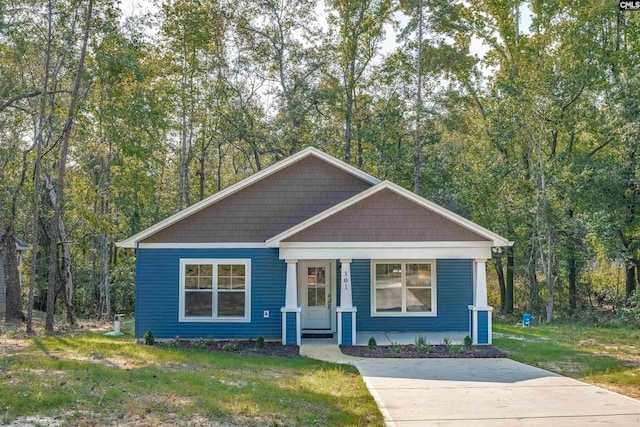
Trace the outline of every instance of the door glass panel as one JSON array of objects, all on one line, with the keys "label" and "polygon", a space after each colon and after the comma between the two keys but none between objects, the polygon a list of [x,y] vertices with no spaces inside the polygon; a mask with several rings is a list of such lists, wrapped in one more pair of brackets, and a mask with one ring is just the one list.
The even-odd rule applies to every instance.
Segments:
[{"label": "door glass panel", "polygon": [[326,267],[307,267],[307,303],[308,307],[326,307]]}]

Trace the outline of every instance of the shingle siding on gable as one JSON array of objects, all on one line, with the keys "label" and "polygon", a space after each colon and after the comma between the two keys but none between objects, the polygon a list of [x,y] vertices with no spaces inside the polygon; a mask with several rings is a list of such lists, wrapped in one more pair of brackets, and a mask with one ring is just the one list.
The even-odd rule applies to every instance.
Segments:
[{"label": "shingle siding on gable", "polygon": [[274,174],[162,230],[146,239],[141,243],[178,243],[263,242],[269,238],[341,202],[370,187],[370,184],[314,156],[309,156]]},{"label": "shingle siding on gable", "polygon": [[380,242],[399,241],[486,241],[487,239],[463,227],[440,215],[420,206],[390,190],[385,189],[355,204],[284,240],[286,242],[359,242],[376,241]]}]

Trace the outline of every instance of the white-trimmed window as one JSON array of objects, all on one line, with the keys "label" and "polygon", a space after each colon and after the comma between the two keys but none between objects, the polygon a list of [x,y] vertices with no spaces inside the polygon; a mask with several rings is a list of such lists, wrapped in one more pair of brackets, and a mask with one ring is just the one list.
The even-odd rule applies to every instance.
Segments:
[{"label": "white-trimmed window", "polygon": [[180,259],[180,321],[250,321],[250,307],[251,263],[250,259]]},{"label": "white-trimmed window", "polygon": [[436,316],[436,285],[435,262],[419,260],[403,261],[388,261],[372,261],[371,276],[372,295],[371,316]]}]

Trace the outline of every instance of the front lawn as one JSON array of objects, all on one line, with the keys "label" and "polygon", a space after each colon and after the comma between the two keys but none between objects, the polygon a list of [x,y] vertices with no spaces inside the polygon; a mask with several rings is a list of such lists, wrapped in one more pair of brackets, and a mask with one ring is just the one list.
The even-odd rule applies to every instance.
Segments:
[{"label": "front lawn", "polygon": [[76,425],[126,424],[131,425],[208,425],[215,424],[240,425],[382,425],[383,421],[376,405],[355,368],[303,358],[288,359],[265,356],[241,356],[234,354],[215,354],[204,351],[149,347],[137,344],[129,337],[108,337],[94,333],[86,333],[73,337],[52,337],[31,339],[28,346],[0,356],[0,425],[35,415],[37,419]]},{"label": "front lawn", "polygon": [[525,328],[520,326],[500,324],[494,324],[494,346],[504,350],[510,358],[515,360],[542,368],[636,398],[640,398],[640,330],[628,328],[607,328],[589,327],[568,323],[544,325]]}]

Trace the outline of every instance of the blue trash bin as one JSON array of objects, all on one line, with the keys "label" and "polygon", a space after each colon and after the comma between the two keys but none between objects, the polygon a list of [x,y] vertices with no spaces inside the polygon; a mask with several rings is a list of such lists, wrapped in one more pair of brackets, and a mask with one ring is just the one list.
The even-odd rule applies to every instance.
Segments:
[{"label": "blue trash bin", "polygon": [[523,326],[526,327],[530,327],[531,325],[531,314],[523,314]]}]

